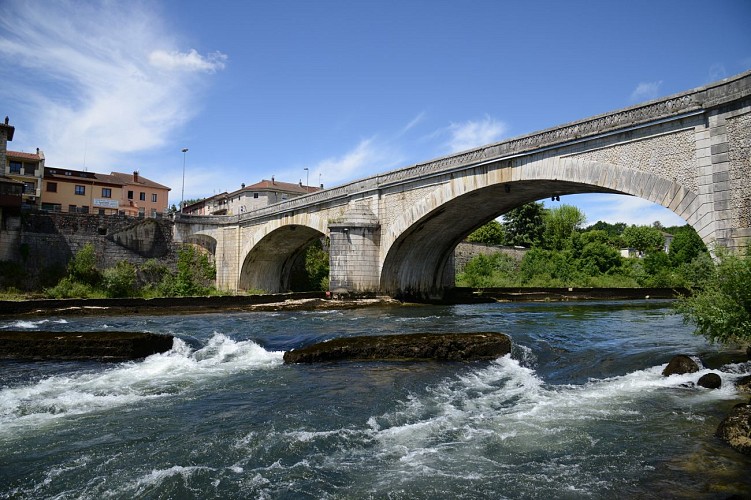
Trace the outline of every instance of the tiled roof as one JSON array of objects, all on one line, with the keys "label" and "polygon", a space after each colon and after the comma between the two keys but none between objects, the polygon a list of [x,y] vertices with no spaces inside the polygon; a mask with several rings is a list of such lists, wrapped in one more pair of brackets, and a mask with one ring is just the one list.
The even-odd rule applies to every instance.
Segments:
[{"label": "tiled roof", "polygon": [[267,180],[265,179],[255,184],[251,185],[237,191],[260,191],[265,190],[286,192],[298,194],[303,194],[315,192],[320,190],[320,187],[307,186],[273,180]]},{"label": "tiled roof", "polygon": [[6,156],[10,158],[15,158],[40,161],[41,157],[36,153],[31,153],[19,152],[8,150],[6,152]]},{"label": "tiled roof", "polygon": [[131,173],[111,172],[110,176],[116,179],[123,184],[136,185],[141,185],[147,187],[158,189],[162,189],[171,190],[169,187],[162,185],[144,177],[139,174],[138,177],[138,181],[134,180],[134,175]]}]

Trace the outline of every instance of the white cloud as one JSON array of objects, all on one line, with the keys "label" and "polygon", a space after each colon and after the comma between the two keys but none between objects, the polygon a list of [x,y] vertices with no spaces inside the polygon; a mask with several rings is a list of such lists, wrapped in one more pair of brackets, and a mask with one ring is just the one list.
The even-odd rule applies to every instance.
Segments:
[{"label": "white cloud", "polygon": [[477,121],[469,121],[461,123],[452,123],[446,131],[451,135],[447,145],[451,153],[462,151],[476,147],[499,141],[508,128],[505,124],[490,117],[486,116],[483,120]]},{"label": "white cloud", "polygon": [[153,51],[149,56],[149,61],[152,66],[167,70],[177,70],[193,72],[200,72],[213,73],[219,70],[224,69],[227,56],[219,52],[213,52],[204,57],[194,49],[186,53],[174,51],[169,52],[162,50]]},{"label": "white cloud", "polygon": [[[220,70],[227,57],[217,52],[204,57],[194,50],[182,53],[174,49],[175,43],[155,11],[149,10],[149,4],[134,2],[71,3],[63,2],[45,4],[43,16],[35,2],[9,1],[3,4],[3,15],[0,19],[0,64],[16,78],[5,80],[0,91],[0,99],[10,98],[25,111],[28,120],[24,134],[45,151],[48,165],[81,168],[85,162],[101,172],[109,168],[122,169],[130,154],[167,144],[175,130],[185,124],[198,109],[196,101],[205,77],[201,74]],[[164,69],[181,70],[188,74],[180,78],[164,78]]]},{"label": "white cloud", "polygon": [[642,101],[651,100],[657,98],[659,94],[659,90],[663,82],[662,80],[654,82],[640,82],[632,93],[630,97],[632,101]]},{"label": "white cloud", "polygon": [[330,187],[357,178],[365,177],[385,171],[399,163],[400,157],[385,144],[378,144],[375,138],[368,138],[360,141],[353,149],[338,157],[333,157],[322,160],[310,168],[310,178],[316,180],[320,177],[325,184]]}]

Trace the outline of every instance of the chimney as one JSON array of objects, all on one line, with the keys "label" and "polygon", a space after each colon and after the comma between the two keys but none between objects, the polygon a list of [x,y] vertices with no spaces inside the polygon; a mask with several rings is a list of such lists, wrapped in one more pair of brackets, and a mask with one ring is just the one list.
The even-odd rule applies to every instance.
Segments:
[{"label": "chimney", "polygon": [[245,183],[242,183],[241,185],[241,189],[244,189],[245,187]]},{"label": "chimney", "polygon": [[272,185],[275,184],[275,179],[273,175],[272,174],[271,182],[272,180]]},{"label": "chimney", "polygon": [[139,175],[138,171],[134,171],[133,174],[133,180],[135,183],[139,182]]}]

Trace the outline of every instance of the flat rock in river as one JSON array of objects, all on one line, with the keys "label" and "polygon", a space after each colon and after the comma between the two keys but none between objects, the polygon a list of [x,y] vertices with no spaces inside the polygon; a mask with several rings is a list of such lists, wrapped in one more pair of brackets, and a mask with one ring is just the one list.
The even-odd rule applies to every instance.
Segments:
[{"label": "flat rock in river", "polygon": [[172,336],[140,332],[61,332],[39,331],[0,331],[0,359],[49,360],[92,360],[117,361],[141,358],[152,354],[169,351],[174,341]]},{"label": "flat rock in river", "polygon": [[511,349],[511,340],[506,334],[493,332],[465,333],[446,334],[430,333],[376,336],[365,336],[333,339],[284,353],[284,363],[307,363],[343,360],[445,360],[450,361],[491,360],[509,353]]}]

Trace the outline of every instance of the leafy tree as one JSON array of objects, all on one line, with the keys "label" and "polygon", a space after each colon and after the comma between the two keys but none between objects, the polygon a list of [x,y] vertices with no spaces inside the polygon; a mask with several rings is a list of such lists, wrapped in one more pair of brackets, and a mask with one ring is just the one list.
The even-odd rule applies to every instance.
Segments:
[{"label": "leafy tree", "polygon": [[467,241],[472,242],[498,246],[499,245],[503,245],[506,239],[504,228],[497,220],[492,220],[473,232],[467,237]]},{"label": "leafy tree", "polygon": [[691,296],[681,298],[677,303],[677,309],[683,316],[685,321],[694,323],[696,327],[695,333],[703,335],[713,342],[730,343],[751,341],[751,269],[751,247],[743,256],[724,254],[719,254],[719,263],[701,290],[697,291]]},{"label": "leafy tree", "polygon": [[544,222],[543,218],[545,211],[543,204],[536,202],[532,202],[513,209],[503,215],[503,225],[506,235],[506,243],[510,245],[530,247],[541,241],[544,230]]},{"label": "leafy tree", "polygon": [[603,221],[599,221],[594,224],[588,227],[585,231],[603,231],[608,234],[611,238],[620,236],[623,232],[627,225],[621,222],[612,224]]},{"label": "leafy tree", "polygon": [[640,252],[649,253],[658,251],[662,249],[664,245],[664,238],[660,230],[656,228],[648,226],[641,226],[633,225],[624,229],[622,236],[625,244],[629,247],[639,250]]},{"label": "leafy tree", "polygon": [[68,265],[68,276],[72,279],[90,285],[97,285],[101,280],[101,274],[96,266],[96,255],[94,247],[91,243],[86,243],[74,256],[70,261]]},{"label": "leafy tree", "polygon": [[307,275],[309,286],[317,290],[328,290],[329,286],[329,253],[324,250],[320,240],[316,240],[306,251],[305,262],[305,268]]},{"label": "leafy tree", "polygon": [[674,233],[674,237],[670,245],[669,252],[670,261],[673,266],[678,266],[682,264],[689,263],[698,257],[702,253],[707,253],[706,247],[701,239],[694,229],[687,225]]},{"label": "leafy tree", "polygon": [[562,250],[567,247],[575,231],[579,229],[586,221],[585,214],[575,206],[563,204],[548,211],[544,217],[544,229],[543,236],[544,246],[549,249]]},{"label": "leafy tree", "polygon": [[175,274],[166,274],[158,290],[165,296],[191,296],[206,295],[214,291],[213,282],[217,271],[206,254],[199,251],[192,245],[186,245],[178,251],[177,270]]}]

